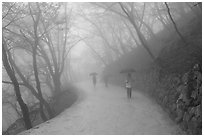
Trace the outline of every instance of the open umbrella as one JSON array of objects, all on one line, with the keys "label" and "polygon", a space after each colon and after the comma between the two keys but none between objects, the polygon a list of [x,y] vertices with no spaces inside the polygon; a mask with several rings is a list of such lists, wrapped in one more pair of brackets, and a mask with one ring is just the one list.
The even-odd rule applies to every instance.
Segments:
[{"label": "open umbrella", "polygon": [[88,75],[93,76],[97,75],[97,73],[95,72],[93,72]]},{"label": "open umbrella", "polygon": [[126,68],[128,69],[123,69],[119,72],[122,73],[131,73],[136,72],[135,69],[131,68]]}]

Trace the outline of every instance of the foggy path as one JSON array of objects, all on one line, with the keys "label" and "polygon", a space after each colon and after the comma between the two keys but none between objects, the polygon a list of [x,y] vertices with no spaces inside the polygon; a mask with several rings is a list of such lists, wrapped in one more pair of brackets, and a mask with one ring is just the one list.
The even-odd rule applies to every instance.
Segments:
[{"label": "foggy path", "polygon": [[161,107],[154,103],[149,99],[138,92],[133,92],[131,101],[126,98],[126,92],[124,88],[113,86],[112,85],[107,88],[104,87],[104,84],[98,85],[95,90],[91,84],[92,83],[81,83],[77,86],[84,90],[83,91],[82,97],[70,108],[65,111],[55,118],[32,129],[22,133],[23,134],[79,134],[118,134],[123,134],[121,135],[130,134],[181,134],[181,132],[177,125],[174,124],[167,115],[161,108]]}]

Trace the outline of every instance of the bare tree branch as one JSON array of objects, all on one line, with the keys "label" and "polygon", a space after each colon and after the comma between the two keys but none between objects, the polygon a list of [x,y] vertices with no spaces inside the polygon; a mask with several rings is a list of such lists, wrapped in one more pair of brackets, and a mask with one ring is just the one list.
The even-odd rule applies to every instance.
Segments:
[{"label": "bare tree branch", "polygon": [[14,2],[13,5],[10,6],[7,12],[2,18],[2,20],[8,15],[12,8],[15,4]]},{"label": "bare tree branch", "polygon": [[129,19],[129,20],[132,24],[135,29],[142,44],[152,59],[155,60],[156,58],[155,57],[149,48],[144,39],[144,37],[141,33],[137,26],[136,25],[134,21],[129,13],[129,11],[128,11],[123,7],[122,3],[119,3],[121,7],[121,8],[125,13]]},{"label": "bare tree branch", "polygon": [[185,39],[179,31],[176,24],[173,19],[171,15],[169,7],[166,1],[165,3],[167,10],[169,16],[172,22],[177,33],[183,42],[187,45],[188,44]]},{"label": "bare tree branch", "polygon": [[85,40],[84,42],[94,53],[102,62],[106,67],[107,65],[107,64],[103,58],[104,57],[100,57],[102,56],[94,50]]},{"label": "bare tree branch", "polygon": [[[7,84],[12,84],[13,86],[13,82],[9,81],[6,81],[2,80],[2,83]],[[21,82],[19,82],[19,85],[21,85],[25,86],[25,84]]]}]

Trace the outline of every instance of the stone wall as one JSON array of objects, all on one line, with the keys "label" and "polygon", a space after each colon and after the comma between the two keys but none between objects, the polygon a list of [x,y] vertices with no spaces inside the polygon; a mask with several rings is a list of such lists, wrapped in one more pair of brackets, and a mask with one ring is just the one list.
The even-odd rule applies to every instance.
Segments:
[{"label": "stone wall", "polygon": [[161,105],[163,108],[175,122],[179,124],[181,128],[189,134],[202,134],[202,79],[201,68],[200,70],[197,63],[192,69],[185,73],[181,75],[177,74],[172,74],[162,71],[157,66],[148,71],[136,74],[136,80],[135,87],[141,91],[143,91],[155,99],[157,103]]}]

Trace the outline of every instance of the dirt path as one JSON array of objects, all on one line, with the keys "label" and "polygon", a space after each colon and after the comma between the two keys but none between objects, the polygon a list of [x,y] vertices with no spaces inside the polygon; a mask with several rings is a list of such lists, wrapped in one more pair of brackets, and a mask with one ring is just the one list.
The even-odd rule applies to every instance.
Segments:
[{"label": "dirt path", "polygon": [[98,85],[95,90],[90,83],[81,83],[77,85],[82,89],[83,95],[75,104],[55,118],[32,129],[20,134],[60,134],[58,135],[64,134],[75,135],[73,134],[82,135],[92,134],[99,135],[106,135],[110,134],[121,135],[135,134],[139,135],[144,134],[148,135],[155,134],[182,134],[182,132],[177,125],[174,124],[160,106],[159,106],[140,93],[138,92],[133,92],[133,98],[130,100],[127,99],[125,89],[120,87],[112,86],[105,88],[104,85]]}]

